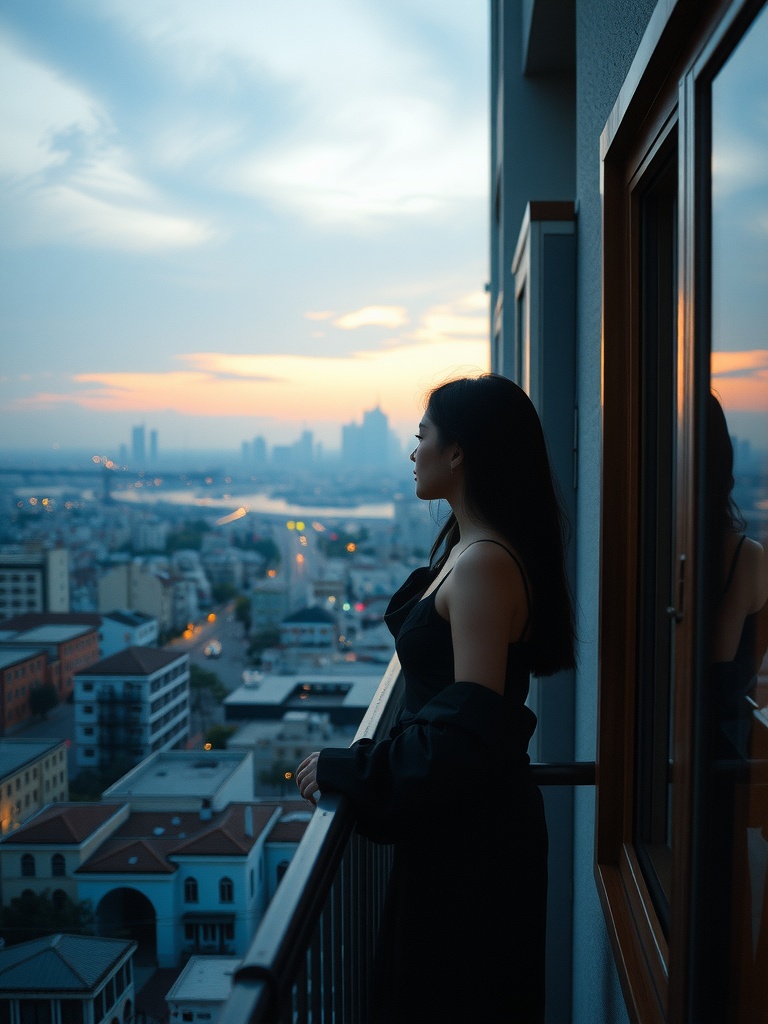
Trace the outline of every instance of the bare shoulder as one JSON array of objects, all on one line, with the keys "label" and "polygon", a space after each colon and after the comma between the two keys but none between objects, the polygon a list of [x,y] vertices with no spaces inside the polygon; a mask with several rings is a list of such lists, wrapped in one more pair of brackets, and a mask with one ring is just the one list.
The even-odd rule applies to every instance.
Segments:
[{"label": "bare shoulder", "polygon": [[467,666],[462,671],[477,672],[477,660],[495,651],[502,665],[496,684],[502,679],[508,644],[519,640],[530,618],[529,599],[520,561],[510,553],[512,549],[499,543],[477,542],[467,546],[459,555],[452,570],[436,597],[437,612],[450,621],[454,634],[454,654],[458,670],[462,654],[471,651]]},{"label": "bare shoulder", "polygon": [[508,546],[490,538],[471,543],[458,557],[452,572],[454,589],[461,591],[468,599],[491,600],[498,601],[502,594],[506,594],[514,602],[518,596],[525,593],[524,569],[520,557]]}]

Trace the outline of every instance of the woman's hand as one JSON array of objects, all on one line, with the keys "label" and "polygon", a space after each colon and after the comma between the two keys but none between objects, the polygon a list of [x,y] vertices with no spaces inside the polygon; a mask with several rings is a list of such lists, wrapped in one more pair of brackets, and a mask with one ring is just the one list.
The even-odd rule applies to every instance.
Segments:
[{"label": "woman's hand", "polygon": [[313,804],[317,803],[316,795],[319,796],[319,789],[316,778],[317,764],[319,756],[319,752],[315,751],[302,761],[296,771],[296,782],[301,796]]}]

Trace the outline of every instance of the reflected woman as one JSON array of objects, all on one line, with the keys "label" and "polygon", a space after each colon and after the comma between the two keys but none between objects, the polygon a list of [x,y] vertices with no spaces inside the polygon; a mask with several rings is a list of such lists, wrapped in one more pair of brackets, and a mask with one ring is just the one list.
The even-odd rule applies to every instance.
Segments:
[{"label": "reflected woman", "polygon": [[716,714],[722,739],[742,757],[748,756],[747,742],[754,701],[757,676],[768,642],[766,627],[768,592],[768,560],[762,544],[746,535],[746,524],[733,498],[734,478],[734,452],[723,409],[716,395],[711,392],[708,399],[708,425],[707,506],[710,523],[709,563],[715,575],[711,596],[714,604],[711,656]]},{"label": "reflected woman", "polygon": [[370,1023],[538,1024],[544,1020],[544,953],[547,874],[547,833],[541,796],[531,779],[527,749],[537,720],[526,704],[530,675],[548,676],[574,665],[574,623],[564,559],[564,527],[539,417],[525,392],[505,377],[489,374],[451,381],[431,391],[412,455],[417,496],[425,500],[445,499],[452,510],[433,547],[429,566],[414,571],[391,601],[384,618],[393,634],[404,679],[404,706],[389,737],[380,741],[361,740],[344,750],[328,749],[309,755],[296,770],[300,794],[314,803],[320,791],[346,794],[355,810],[358,830],[375,841],[394,845],[393,866],[370,986]]}]

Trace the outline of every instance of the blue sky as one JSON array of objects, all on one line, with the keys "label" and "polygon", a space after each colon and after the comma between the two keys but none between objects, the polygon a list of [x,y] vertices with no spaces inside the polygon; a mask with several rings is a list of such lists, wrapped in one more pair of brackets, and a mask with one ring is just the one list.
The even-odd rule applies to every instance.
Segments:
[{"label": "blue sky", "polygon": [[378,403],[404,435],[418,422],[421,396],[430,385],[458,372],[488,368],[487,247],[488,201],[488,17],[486,4],[454,0],[282,0],[4,0],[0,13],[0,324],[4,352],[0,396],[0,446],[8,447],[116,447],[138,422],[159,430],[162,447],[234,447],[260,432],[276,442],[289,441],[305,426],[332,447],[338,441],[337,424],[354,420]]}]

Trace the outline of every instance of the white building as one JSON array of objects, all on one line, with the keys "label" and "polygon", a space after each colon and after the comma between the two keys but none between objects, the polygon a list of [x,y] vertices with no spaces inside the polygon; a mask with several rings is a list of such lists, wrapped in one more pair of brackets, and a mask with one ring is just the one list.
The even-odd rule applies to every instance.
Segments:
[{"label": "white building", "polygon": [[155,648],[133,646],[101,661],[75,676],[75,735],[78,767],[96,767],[108,763],[117,751],[137,761],[155,752],[182,746],[189,735],[189,656]]},{"label": "white building", "polygon": [[159,635],[158,619],[138,611],[124,609],[109,612],[102,615],[100,631],[101,649],[101,658],[107,658],[131,646],[151,646],[157,643]]},{"label": "white building", "polygon": [[240,957],[211,956],[197,955],[191,957],[187,964],[166,995],[170,1024],[194,1024],[198,1022],[215,1023],[222,1005],[231,992],[233,974],[241,962]]},{"label": "white building", "polygon": [[162,967],[176,967],[184,956],[201,953],[243,956],[311,818],[312,810],[302,799],[254,802],[252,754],[241,751],[172,751],[152,755],[106,791],[101,802],[52,804],[0,840],[0,869],[5,903],[25,890],[65,894],[74,900],[91,899],[101,935],[118,930],[136,940],[142,958],[156,961]]},{"label": "white building", "polygon": [[16,551],[0,554],[0,620],[30,612],[69,612],[69,555],[65,548],[57,548],[41,552],[28,552]]}]

